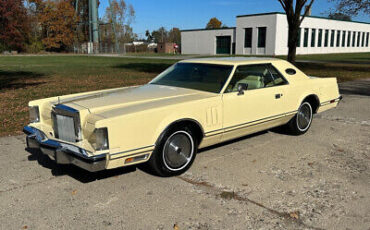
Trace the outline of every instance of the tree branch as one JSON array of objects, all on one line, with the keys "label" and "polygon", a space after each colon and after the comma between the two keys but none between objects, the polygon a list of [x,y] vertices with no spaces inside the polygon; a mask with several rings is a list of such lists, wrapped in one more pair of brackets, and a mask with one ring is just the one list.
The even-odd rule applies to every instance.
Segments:
[{"label": "tree branch", "polygon": [[301,24],[304,19],[307,15],[309,11],[310,10],[312,5],[314,1],[315,0],[311,0],[306,9],[305,10],[305,11],[301,19],[300,20],[299,24]]}]

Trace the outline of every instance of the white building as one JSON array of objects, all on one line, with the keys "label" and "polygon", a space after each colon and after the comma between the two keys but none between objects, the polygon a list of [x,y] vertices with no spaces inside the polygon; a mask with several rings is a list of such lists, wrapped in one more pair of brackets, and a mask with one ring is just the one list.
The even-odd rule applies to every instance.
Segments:
[{"label": "white building", "polygon": [[[271,13],[246,15],[237,16],[236,27],[229,28],[213,29],[181,30],[182,54],[197,54],[212,55],[216,54],[263,55],[286,55],[288,52],[288,24],[284,13],[275,12]],[[303,21],[301,25],[297,47],[297,54],[343,53],[360,52],[370,52],[369,33],[370,35],[370,23],[350,21],[345,21],[313,16],[307,16]]]}]

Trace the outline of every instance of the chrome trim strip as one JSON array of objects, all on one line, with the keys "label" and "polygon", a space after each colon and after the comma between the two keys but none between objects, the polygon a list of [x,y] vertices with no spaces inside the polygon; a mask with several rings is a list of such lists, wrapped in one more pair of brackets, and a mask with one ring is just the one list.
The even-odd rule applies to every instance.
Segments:
[{"label": "chrome trim strip", "polygon": [[[110,154],[109,155],[110,157],[115,155],[122,154],[135,151],[144,149],[146,148],[155,147],[155,145],[150,145],[148,146],[142,147],[134,149],[124,151],[116,153]],[[150,150],[149,150],[147,151],[152,151]],[[116,159],[115,157],[114,159]]]},{"label": "chrome trim strip", "polygon": [[152,150],[148,150],[135,153],[127,155],[116,157],[118,158],[111,158],[111,155],[109,155],[109,160],[116,160],[118,159],[130,157],[138,155],[144,155],[148,153],[152,153],[150,152],[154,151],[154,149],[150,149]]},{"label": "chrome trim strip", "polygon": [[321,103],[320,106],[324,106],[332,103],[329,103],[333,100],[335,101],[333,102],[338,102],[342,100],[344,98],[341,96],[337,97],[339,98],[332,99]]},{"label": "chrome trim strip", "polygon": [[[278,118],[290,115],[295,113],[299,110],[294,110],[296,111],[293,111],[285,113],[272,116],[256,120],[240,124],[227,127],[211,131],[205,133],[205,137],[208,137],[217,135],[234,130],[242,128],[256,125],[264,123],[270,121],[278,119]],[[224,131],[216,134],[206,135],[209,134],[217,131]],[[225,129],[230,129],[231,128],[237,128],[235,129],[225,131],[227,130]],[[254,123],[259,121],[261,121],[261,122],[254,124],[252,124],[250,123]],[[266,120],[269,119],[271,120]],[[250,124],[251,124],[251,125],[247,125]],[[242,126],[244,127],[239,127]]]}]

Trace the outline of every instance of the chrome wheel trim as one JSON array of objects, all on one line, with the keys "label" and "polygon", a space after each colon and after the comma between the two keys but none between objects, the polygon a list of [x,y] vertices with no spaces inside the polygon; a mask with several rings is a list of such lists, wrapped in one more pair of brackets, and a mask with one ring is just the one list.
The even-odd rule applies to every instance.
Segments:
[{"label": "chrome wheel trim", "polygon": [[307,102],[303,102],[305,103],[302,103],[297,113],[296,124],[297,124],[297,128],[302,132],[306,131],[309,128],[312,121],[312,109],[311,105]]},{"label": "chrome wheel trim", "polygon": [[[162,153],[163,162],[167,169],[169,169],[172,171],[178,171],[184,169],[191,161],[193,157],[194,153],[194,142],[192,136],[188,132],[184,131],[178,131],[174,133],[169,137],[168,137],[164,145]],[[186,139],[188,143],[184,142]]]}]

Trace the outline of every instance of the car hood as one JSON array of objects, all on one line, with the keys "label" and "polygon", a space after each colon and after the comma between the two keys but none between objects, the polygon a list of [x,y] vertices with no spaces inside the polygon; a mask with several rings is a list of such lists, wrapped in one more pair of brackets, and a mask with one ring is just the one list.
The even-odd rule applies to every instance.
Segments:
[{"label": "car hood", "polygon": [[151,103],[158,104],[153,102],[167,101],[171,100],[177,102],[182,101],[186,101],[191,99],[208,97],[216,94],[214,94],[190,89],[151,84],[141,86],[124,88],[115,90],[98,92],[81,97],[70,98],[62,102],[64,104],[71,107],[81,107],[89,110],[90,113],[103,114],[111,110],[121,109],[125,107],[139,106],[139,105]]}]

